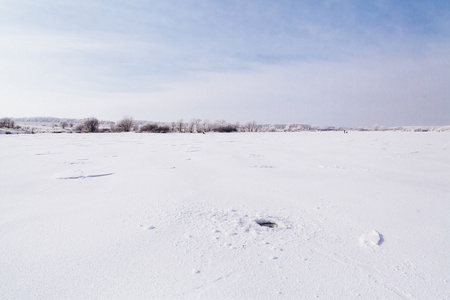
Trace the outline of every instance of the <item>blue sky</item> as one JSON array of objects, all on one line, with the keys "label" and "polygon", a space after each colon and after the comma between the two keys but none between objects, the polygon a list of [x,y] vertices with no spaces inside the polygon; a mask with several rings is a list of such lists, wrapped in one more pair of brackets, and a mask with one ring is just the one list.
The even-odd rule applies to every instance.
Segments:
[{"label": "blue sky", "polygon": [[79,0],[75,1],[53,0],[1,0],[0,5],[0,90],[1,116],[19,117],[28,116],[85,117],[94,116],[100,119],[118,120],[127,115],[139,119],[159,121],[188,120],[194,117],[212,120],[223,119],[232,122],[254,120],[260,123],[306,123],[314,125],[354,126],[369,127],[375,124],[388,126],[407,125],[450,125],[450,1],[225,1],[195,1]]}]

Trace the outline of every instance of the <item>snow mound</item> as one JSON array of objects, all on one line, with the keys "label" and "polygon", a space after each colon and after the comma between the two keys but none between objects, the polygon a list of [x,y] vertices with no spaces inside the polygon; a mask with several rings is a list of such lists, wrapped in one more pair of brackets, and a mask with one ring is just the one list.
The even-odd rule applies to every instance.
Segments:
[{"label": "snow mound", "polygon": [[378,246],[382,244],[384,240],[382,235],[378,232],[376,230],[372,230],[371,232],[364,234],[360,237],[359,242],[360,240],[360,245],[366,247],[374,246]]}]

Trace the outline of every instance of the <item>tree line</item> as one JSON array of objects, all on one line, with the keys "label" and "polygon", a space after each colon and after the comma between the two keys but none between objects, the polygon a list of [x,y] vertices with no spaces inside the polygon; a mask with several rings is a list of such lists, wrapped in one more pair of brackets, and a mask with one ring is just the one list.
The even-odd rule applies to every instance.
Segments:
[{"label": "tree line", "polygon": [[114,124],[109,124],[109,128],[105,127],[101,128],[98,119],[94,118],[89,118],[85,119],[75,127],[75,132],[103,132],[107,131],[116,132],[139,132],[162,133],[176,132],[183,133],[195,133],[218,132],[256,132],[260,130],[260,126],[254,121],[247,122],[243,124],[237,122],[233,123],[229,123],[223,120],[212,121],[193,118],[188,123],[181,119],[175,122],[161,123],[163,122],[154,122],[136,121],[131,117],[124,117],[123,119]]},{"label": "tree line", "polygon": [[[51,126],[53,132],[77,132],[81,133],[108,132],[138,132],[161,133],[177,132],[182,133],[230,132],[254,132],[261,131],[261,126],[256,123],[256,121],[251,121],[241,124],[238,122],[232,123],[222,120],[211,121],[194,118],[187,122],[182,119],[174,122],[158,122],[136,121],[131,117],[125,117],[116,123],[108,121],[99,121],[96,117],[91,117],[80,120],[72,119],[64,119],[45,117],[39,117],[35,118],[21,118],[16,120],[27,123],[48,123],[42,126]],[[0,128],[14,129],[32,133],[39,132],[38,128],[27,126],[28,127],[15,126],[15,121],[11,118],[2,118],[0,121]]]},{"label": "tree line", "polygon": [[[138,121],[133,119],[133,117],[125,117],[121,120],[117,122],[105,121],[101,121],[94,117],[82,119],[66,119],[47,117],[35,117],[31,118],[0,118],[0,133],[25,133],[48,132],[60,133],[61,132],[138,132],[161,133],[177,132],[188,133],[225,132],[288,132],[311,131],[342,131],[346,132],[350,130],[357,131],[413,131],[417,132],[436,131],[450,131],[450,126],[409,126],[387,127],[375,125],[371,128],[357,128],[326,126],[313,126],[306,124],[259,124],[255,121],[251,121],[243,123],[236,122],[230,123],[224,120],[211,121],[194,118],[187,122],[182,119],[175,122],[160,122]],[[23,123],[42,123],[34,127],[34,124],[30,124],[24,125]],[[16,125],[20,122],[22,126]]]}]

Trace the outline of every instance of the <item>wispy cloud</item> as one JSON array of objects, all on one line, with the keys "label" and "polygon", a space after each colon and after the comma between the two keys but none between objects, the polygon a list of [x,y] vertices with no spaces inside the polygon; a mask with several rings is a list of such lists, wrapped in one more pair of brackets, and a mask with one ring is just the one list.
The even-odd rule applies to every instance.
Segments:
[{"label": "wispy cloud", "polygon": [[[19,114],[33,103],[54,103],[55,113],[65,115],[62,109],[83,98],[98,103],[98,110],[91,113],[108,118],[118,118],[126,106],[130,115],[140,114],[142,118],[170,119],[190,115],[234,119],[257,119],[262,121],[354,124],[368,121],[394,123],[400,108],[415,102],[415,110],[404,115],[403,122],[450,121],[439,113],[450,110],[443,100],[448,91],[442,78],[448,77],[449,61],[450,5],[445,2],[401,1],[356,2],[352,1],[175,1],[64,1],[42,0],[31,3],[25,0],[7,1],[1,3],[0,37],[3,45],[0,49],[1,99],[15,99],[6,105],[8,114]],[[430,110],[428,119],[420,117],[416,111],[431,109],[423,103],[435,103],[436,109]],[[34,110],[27,114],[45,114]]]}]

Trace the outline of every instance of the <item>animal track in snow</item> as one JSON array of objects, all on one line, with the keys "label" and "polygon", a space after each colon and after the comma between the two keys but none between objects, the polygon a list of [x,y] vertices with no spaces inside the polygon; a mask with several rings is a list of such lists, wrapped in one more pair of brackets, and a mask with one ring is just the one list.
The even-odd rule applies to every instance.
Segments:
[{"label": "animal track in snow", "polygon": [[74,162],[68,162],[65,164],[74,165],[82,165],[89,164],[93,164],[92,162],[84,161],[76,161]]},{"label": "animal track in snow", "polygon": [[62,154],[60,153],[47,152],[45,153],[37,153],[33,155],[40,156],[51,155]]},{"label": "animal track in snow", "polygon": [[176,169],[176,167],[174,166],[158,166],[155,168],[160,169]]},{"label": "animal track in snow", "polygon": [[233,249],[244,249],[247,247],[258,247],[258,245],[266,246],[277,240],[281,244],[275,247],[282,248],[283,243],[281,239],[287,234],[286,230],[294,229],[295,225],[285,217],[277,217],[260,213],[255,211],[247,213],[235,210],[206,210],[203,208],[199,210],[190,208],[186,211],[180,212],[174,215],[168,216],[164,223],[172,223],[175,228],[182,228],[182,240],[198,240],[200,236],[208,236],[222,247]]},{"label": "animal track in snow", "polygon": [[329,169],[343,171],[352,171],[363,172],[367,172],[371,170],[367,168],[358,168],[348,167],[337,165],[318,165],[318,168],[325,169]]},{"label": "animal track in snow", "polygon": [[145,226],[141,224],[142,225],[138,225],[144,230],[153,230],[157,228],[154,226]]},{"label": "animal track in snow", "polygon": [[103,177],[112,175],[115,173],[103,173],[105,174],[101,174],[85,175],[75,176],[63,177],[58,178],[60,179],[81,179],[90,178]]}]

